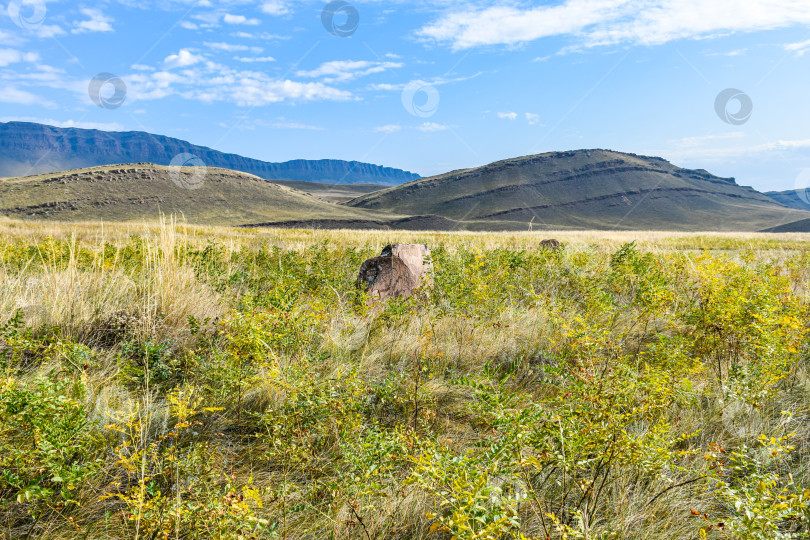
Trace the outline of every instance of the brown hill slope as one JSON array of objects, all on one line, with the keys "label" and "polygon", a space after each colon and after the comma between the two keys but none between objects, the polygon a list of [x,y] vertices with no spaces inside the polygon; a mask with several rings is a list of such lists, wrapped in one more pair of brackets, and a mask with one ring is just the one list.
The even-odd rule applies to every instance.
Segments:
[{"label": "brown hill slope", "polygon": [[474,223],[464,228],[477,228],[488,222],[500,230],[509,222],[541,228],[697,230],[755,231],[810,217],[810,213],[787,208],[751,188],[737,185],[733,179],[717,177],[704,170],[682,169],[660,158],[639,156],[606,150],[579,150],[567,152],[555,152],[504,160],[481,167],[457,171],[423,179],[361,196],[347,203],[353,207],[405,215],[434,214],[448,219]]},{"label": "brown hill slope", "polygon": [[153,219],[161,213],[182,215],[191,223],[225,225],[317,218],[350,219],[375,219],[378,214],[327,202],[297,190],[272,183],[250,174],[219,168],[196,169],[192,167],[172,168],[143,163],[89,168],[57,173],[0,180],[0,215],[22,219],[40,219],[66,221],[96,220],[121,221]]}]

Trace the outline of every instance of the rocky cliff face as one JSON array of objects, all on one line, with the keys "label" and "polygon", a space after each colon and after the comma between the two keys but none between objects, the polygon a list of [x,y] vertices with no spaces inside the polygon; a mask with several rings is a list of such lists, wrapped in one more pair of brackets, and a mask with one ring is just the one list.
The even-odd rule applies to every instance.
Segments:
[{"label": "rocky cliff face", "polygon": [[224,153],[177,139],[143,132],[111,132],[73,128],[60,128],[34,123],[10,122],[0,124],[0,177],[7,177],[37,174],[110,164],[146,162],[167,166],[177,154],[188,153],[197,156],[208,166],[225,168],[252,174],[268,179],[296,180],[344,184],[367,183],[396,185],[418,179],[420,175],[397,169],[353,161],[331,160],[294,160],[281,163],[272,163]]}]

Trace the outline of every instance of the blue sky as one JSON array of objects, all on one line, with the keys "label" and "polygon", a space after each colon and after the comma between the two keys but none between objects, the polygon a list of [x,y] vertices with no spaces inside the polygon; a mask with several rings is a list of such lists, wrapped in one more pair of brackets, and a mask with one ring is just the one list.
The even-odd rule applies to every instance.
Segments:
[{"label": "blue sky", "polygon": [[[803,0],[563,0],[543,2],[497,1],[319,2],[275,0],[131,0],[82,2],[11,0],[0,18],[0,121],[25,120],[67,126],[149,131],[268,161],[328,158],[368,161],[429,175],[527,154],[579,148],[605,148],[664,157],[683,167],[702,168],[761,190],[803,188],[810,177],[810,2]],[[111,73],[100,80],[95,101],[87,88],[98,73]],[[115,84],[126,88],[123,104],[114,101]],[[725,89],[738,89],[726,103],[715,103]]]}]

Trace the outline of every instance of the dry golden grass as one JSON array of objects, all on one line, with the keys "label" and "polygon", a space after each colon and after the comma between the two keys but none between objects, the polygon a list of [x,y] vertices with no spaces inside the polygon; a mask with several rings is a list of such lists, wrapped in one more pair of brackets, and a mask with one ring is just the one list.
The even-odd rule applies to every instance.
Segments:
[{"label": "dry golden grass", "polygon": [[77,253],[79,247],[94,246],[98,252],[106,244],[125,240],[139,228],[118,226],[106,231],[103,225],[78,227],[45,225],[28,230],[12,226],[0,233],[0,237],[36,242],[46,239],[66,240],[70,243],[68,263],[57,262],[47,248],[39,249],[24,265],[42,267],[41,271],[13,272],[0,266],[0,310],[8,314],[23,308],[28,323],[34,326],[56,326],[71,338],[88,337],[81,334],[94,330],[93,323],[107,321],[117,316],[131,317],[138,321],[137,336],[161,336],[186,323],[190,315],[200,320],[221,316],[223,309],[217,294],[195,278],[193,270],[177,263],[175,256],[178,234],[186,234],[182,229],[163,223],[139,229],[146,234],[145,265],[139,278],[120,267],[120,252],[113,253],[108,260],[101,259],[95,269],[79,268]]},{"label": "dry golden grass", "polygon": [[[326,241],[337,246],[354,246],[383,245],[391,241],[409,243],[422,241],[434,245],[448,241],[474,244],[487,249],[498,247],[520,248],[537,246],[541,239],[554,238],[566,243],[599,243],[620,244],[634,241],[640,243],[667,244],[705,239],[721,239],[743,244],[749,241],[753,247],[763,241],[778,243],[810,242],[810,233],[703,232],[659,231],[571,231],[537,230],[530,232],[478,232],[462,231],[442,232],[421,231],[289,229],[245,229],[192,225],[177,221],[175,230],[187,241],[204,241],[210,238],[221,242],[230,249],[237,249],[242,242],[251,240],[270,241],[286,249],[301,249]],[[93,244],[125,240],[134,234],[158,237],[164,225],[162,220],[119,223],[85,222],[64,223],[49,221],[21,221],[0,217],[0,236],[34,240],[45,238],[67,239],[74,235],[77,240]]]}]

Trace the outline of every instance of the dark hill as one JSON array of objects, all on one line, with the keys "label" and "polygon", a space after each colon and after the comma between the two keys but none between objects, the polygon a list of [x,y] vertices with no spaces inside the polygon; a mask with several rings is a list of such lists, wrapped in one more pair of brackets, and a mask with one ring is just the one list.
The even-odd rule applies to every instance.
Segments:
[{"label": "dark hill", "polygon": [[691,170],[678,167],[661,158],[641,156],[605,150],[579,150],[566,152],[554,152],[505,160],[476,168],[455,171],[367,194],[348,202],[350,206],[403,215],[435,215],[458,221],[492,224],[494,228],[504,228],[504,223],[520,224],[525,231],[531,221],[533,228],[625,229],[755,231],[810,217],[808,212],[787,208],[749,187],[739,186],[734,179],[717,177],[704,170]]},{"label": "dark hill", "polygon": [[810,218],[808,218],[772,227],[766,228],[761,232],[778,233],[805,233],[810,232]]}]

